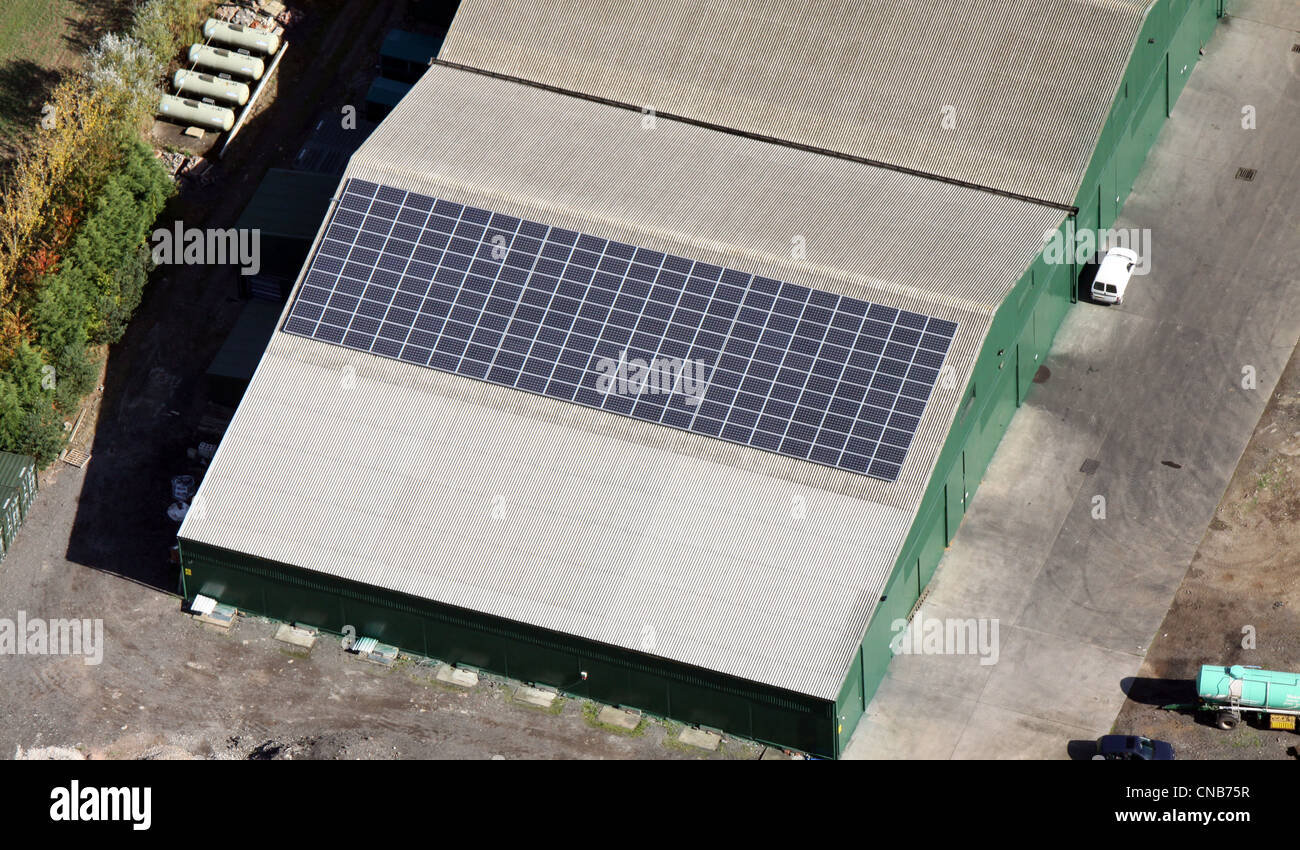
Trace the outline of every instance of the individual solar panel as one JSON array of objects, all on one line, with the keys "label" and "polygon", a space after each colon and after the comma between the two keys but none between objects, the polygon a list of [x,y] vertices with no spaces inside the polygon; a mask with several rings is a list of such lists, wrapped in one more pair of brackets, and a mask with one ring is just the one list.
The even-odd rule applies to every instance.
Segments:
[{"label": "individual solar panel", "polygon": [[955,323],[405,191],[352,178],[348,183],[284,325],[286,332],[887,480],[896,480],[957,328]]}]

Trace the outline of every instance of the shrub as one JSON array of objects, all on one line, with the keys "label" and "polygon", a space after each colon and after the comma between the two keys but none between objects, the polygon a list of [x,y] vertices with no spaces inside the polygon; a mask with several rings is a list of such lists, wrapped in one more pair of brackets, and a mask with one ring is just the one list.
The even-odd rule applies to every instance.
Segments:
[{"label": "shrub", "polygon": [[45,464],[56,459],[64,444],[63,419],[54,408],[54,397],[57,383],[40,353],[33,347],[23,342],[0,369],[0,449],[37,456],[39,463]]},{"label": "shrub", "polygon": [[57,410],[68,414],[77,409],[82,398],[96,385],[100,369],[100,358],[83,343],[64,347],[54,361],[56,382],[54,397],[54,405]]},{"label": "shrub", "polygon": [[87,59],[86,75],[95,91],[110,104],[114,117],[121,130],[138,129],[156,110],[159,98],[158,81],[166,66],[165,61],[148,46],[132,36],[110,33],[101,37],[97,45],[90,50]]},{"label": "shrub", "polygon": [[133,37],[141,42],[165,65],[174,57],[199,21],[202,4],[196,0],[148,0],[136,10],[130,32]]}]

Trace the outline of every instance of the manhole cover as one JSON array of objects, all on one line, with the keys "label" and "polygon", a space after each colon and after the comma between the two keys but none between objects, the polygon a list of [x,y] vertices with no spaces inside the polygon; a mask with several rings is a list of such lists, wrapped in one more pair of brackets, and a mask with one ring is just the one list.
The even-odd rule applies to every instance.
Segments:
[{"label": "manhole cover", "polygon": [[1257,171],[1253,168],[1239,167],[1235,175],[1235,179],[1246,181],[1253,181],[1256,175]]}]

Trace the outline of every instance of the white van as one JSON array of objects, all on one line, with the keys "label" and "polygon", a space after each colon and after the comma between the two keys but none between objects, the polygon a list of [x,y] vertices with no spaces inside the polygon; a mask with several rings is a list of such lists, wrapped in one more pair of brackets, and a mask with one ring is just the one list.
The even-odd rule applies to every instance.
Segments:
[{"label": "white van", "polygon": [[1126,289],[1139,258],[1133,250],[1117,247],[1109,250],[1102,260],[1091,289],[1091,298],[1097,302],[1111,304],[1121,304]]}]

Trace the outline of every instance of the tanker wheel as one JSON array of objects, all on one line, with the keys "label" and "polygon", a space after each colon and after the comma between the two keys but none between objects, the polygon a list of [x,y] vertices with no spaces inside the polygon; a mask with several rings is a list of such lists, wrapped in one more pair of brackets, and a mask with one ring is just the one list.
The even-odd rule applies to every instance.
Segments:
[{"label": "tanker wheel", "polygon": [[1239,722],[1239,718],[1229,711],[1220,711],[1216,718],[1216,726],[1222,730],[1231,730],[1235,728]]}]

